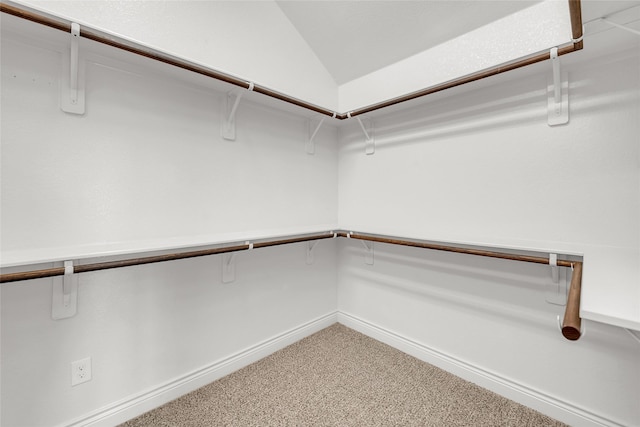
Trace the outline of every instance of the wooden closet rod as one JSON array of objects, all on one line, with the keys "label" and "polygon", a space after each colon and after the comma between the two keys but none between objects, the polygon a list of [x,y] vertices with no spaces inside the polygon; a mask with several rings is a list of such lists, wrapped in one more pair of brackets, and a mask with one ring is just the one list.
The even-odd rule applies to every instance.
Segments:
[{"label": "wooden closet rod", "polygon": [[[526,66],[549,59],[550,53],[546,52],[495,67],[395,98],[345,113],[338,113],[281,93],[253,83],[253,91],[324,115],[342,120],[360,115],[421,97]],[[209,68],[129,42],[116,39],[97,30],[83,26],[79,36],[164,63],[247,89],[251,88],[251,83],[231,75]],[[5,13],[59,30],[67,32],[71,32],[71,22],[63,19],[50,17],[35,11],[13,5],[0,3],[0,12]],[[568,0],[572,28],[573,44],[558,49],[558,55],[562,55],[582,49],[582,21],[580,0]]]},{"label": "wooden closet rod", "polygon": [[[475,73],[405,95],[385,101],[355,110],[350,113],[350,118],[363,114],[408,101],[455,87],[503,73],[550,59],[550,52],[543,53],[524,58]],[[562,47],[558,49],[558,55],[563,55],[583,49],[582,35],[583,37],[583,30],[581,10],[581,0],[568,0],[571,22],[573,43],[569,46]],[[346,118],[346,114],[345,117],[339,116],[338,118],[342,119]]]},{"label": "wooden closet rod", "polygon": [[[163,63],[180,68],[240,87],[247,89],[251,88],[251,82],[243,80],[234,76],[175,57],[144,46],[112,37],[104,34],[98,30],[83,25],[79,36]],[[46,26],[65,32],[71,32],[71,22],[60,18],[54,18],[22,7],[0,3],[0,12],[5,13]],[[332,111],[280,93],[254,83],[252,91],[281,100],[318,113],[332,117],[336,113]]]},{"label": "wooden closet rod", "polygon": [[[412,240],[407,240],[369,235],[340,231],[337,236],[355,239],[397,245],[443,251],[516,261],[550,265],[550,258],[514,254],[443,245]],[[580,300],[581,291],[582,269],[583,263],[578,261],[557,260],[556,264],[560,267],[571,267],[573,271],[562,326],[562,333],[564,337],[570,340],[575,340],[579,339],[581,335]]]},{"label": "wooden closet rod", "polygon": [[[549,258],[514,254],[469,248],[450,246],[414,240],[406,240],[383,236],[368,235],[343,231],[335,232],[331,231],[326,233],[259,242],[251,244],[236,244],[229,246],[217,248],[183,252],[106,262],[80,265],[74,266],[74,273],[82,273],[124,267],[213,255],[281,245],[339,237],[404,246],[488,257],[509,260],[541,264],[550,264]],[[577,340],[581,334],[581,319],[579,314],[582,272],[582,262],[576,261],[558,260],[556,264],[560,267],[571,267],[573,271],[570,287],[562,328],[562,333],[568,340]],[[65,275],[65,267],[52,268],[30,271],[0,274],[0,283],[6,283]]]},{"label": "wooden closet rod", "polygon": [[[342,231],[338,233],[338,237],[343,237],[361,240],[413,247],[427,249],[488,257],[517,261],[549,265],[549,258],[523,255],[513,254],[461,247],[449,246],[413,240],[405,240],[388,237],[382,237]],[[558,260],[557,265],[561,267],[572,267],[575,263],[574,261]]]},{"label": "wooden closet rod", "polygon": [[[252,248],[261,248],[301,242],[333,238],[333,233],[331,233],[269,241],[257,242],[251,245],[249,243],[216,248],[182,252],[121,260],[89,264],[80,264],[74,266],[74,273],[80,273],[140,265],[185,259],[220,254],[248,250]],[[0,275],[0,283],[5,283],[57,276],[61,276],[65,274],[65,267],[56,267],[53,268],[22,272],[10,273]]]}]

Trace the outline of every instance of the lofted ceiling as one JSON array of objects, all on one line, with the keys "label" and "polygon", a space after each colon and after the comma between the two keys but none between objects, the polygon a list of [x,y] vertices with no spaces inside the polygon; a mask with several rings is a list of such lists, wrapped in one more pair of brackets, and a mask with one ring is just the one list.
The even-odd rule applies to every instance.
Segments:
[{"label": "lofted ceiling", "polygon": [[331,1],[297,1],[278,0],[276,3],[319,59],[338,85],[345,83],[426,50],[540,2],[523,0],[498,1],[494,0],[469,0],[359,1],[353,0]]}]

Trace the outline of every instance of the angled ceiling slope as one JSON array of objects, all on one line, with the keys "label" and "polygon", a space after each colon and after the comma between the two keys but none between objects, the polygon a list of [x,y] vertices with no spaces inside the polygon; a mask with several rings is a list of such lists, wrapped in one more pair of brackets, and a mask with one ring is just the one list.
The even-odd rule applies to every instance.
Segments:
[{"label": "angled ceiling slope", "polygon": [[500,1],[490,0],[432,1],[304,1],[277,0],[277,4],[328,70],[338,85],[343,84],[446,42],[536,4],[542,1]]},{"label": "angled ceiling slope", "polygon": [[[582,26],[580,0],[560,0],[499,2],[482,0],[453,2],[435,1],[408,2],[404,1],[329,1],[191,2],[184,0],[179,2],[40,2],[36,0],[2,1],[0,5],[3,12],[68,32],[73,14],[81,3],[95,16],[102,17],[105,13],[96,14],[95,5],[105,3],[106,7],[120,3],[129,10],[132,4],[143,5],[153,16],[131,14],[124,16],[112,15],[113,26],[118,27],[123,19],[132,23],[131,28],[138,30],[146,24],[147,35],[155,37],[156,43],[137,42],[143,38],[121,31],[115,34],[108,21],[103,20],[100,25],[83,24],[80,36],[188,70],[278,99],[337,119],[345,119],[550,58],[549,48],[558,46],[560,55],[581,49]],[[250,30],[254,43],[261,32],[276,32],[272,39],[291,47],[289,38],[294,38],[296,52],[305,54],[305,67],[316,63],[325,76],[320,90],[337,90],[338,108],[325,106],[314,97],[306,98],[300,86],[311,86],[303,78],[294,53],[288,56],[282,46],[277,46],[278,54],[287,67],[287,75],[271,70],[278,84],[270,85],[268,79],[247,79],[222,70],[225,64],[214,64],[193,58],[199,52],[211,50],[211,43],[232,45],[252,23],[259,26]],[[158,23],[152,19],[176,19],[167,9],[180,6],[183,22],[196,22],[196,28],[187,29],[201,37],[189,38],[190,43],[179,43],[181,26],[163,27],[163,37],[158,37]],[[214,17],[233,36],[211,33],[211,17],[191,16],[202,12],[203,7],[224,7],[228,14]],[[58,7],[66,3],[68,14],[58,13],[44,7]],[[239,54],[249,67],[251,56],[240,50]],[[275,30],[270,27],[276,21],[286,28]],[[258,68],[268,67],[264,59]],[[170,48],[161,45],[165,41],[172,44]]]}]

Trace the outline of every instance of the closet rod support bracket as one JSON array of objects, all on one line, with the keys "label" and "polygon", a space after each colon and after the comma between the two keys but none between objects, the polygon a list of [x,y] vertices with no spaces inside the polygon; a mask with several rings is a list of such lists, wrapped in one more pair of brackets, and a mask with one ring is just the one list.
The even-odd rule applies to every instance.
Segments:
[{"label": "closet rod support bracket", "polygon": [[[314,128],[314,121],[309,119],[309,138],[306,144],[306,153],[311,155],[315,155],[315,138],[326,118],[327,117],[322,117]],[[335,112],[334,115],[335,118]]]},{"label": "closet rod support bracket", "polygon": [[365,264],[369,265],[373,265],[374,263],[374,242],[371,242],[367,243],[366,241],[362,240],[361,241],[365,249]]},{"label": "closet rod support bracket", "polygon": [[[373,123],[370,119],[366,118],[362,119],[358,116],[355,117],[364,135],[365,139],[365,154],[370,155],[375,154],[375,147],[374,130]],[[351,112],[347,113],[347,118],[352,118]]]},{"label": "closet rod support bracket", "polygon": [[310,265],[314,263],[314,249],[318,242],[319,241],[309,241],[307,242],[306,251],[306,265]]},{"label": "closet rod support bracket", "polygon": [[[225,139],[234,141],[236,138],[236,131],[235,116],[242,97],[245,92],[243,91],[238,92],[230,91],[225,98],[223,104],[223,111],[224,117],[222,123],[221,136]],[[249,81],[247,91],[253,91],[254,87],[254,83]]]},{"label": "closet rod support bracket", "polygon": [[236,265],[236,260],[237,252],[227,253],[223,254],[222,259],[222,283],[230,283],[235,281]]},{"label": "closet rod support bracket", "polygon": [[598,19],[610,25],[628,32],[638,35],[640,35],[640,31],[624,25],[616,23],[610,20],[606,17],[602,17]]},{"label": "closet rod support bracket", "polygon": [[552,81],[548,84],[547,91],[547,99],[548,125],[553,126],[562,125],[568,123],[569,119],[568,76],[566,72],[562,73],[560,67],[560,60],[557,47],[553,47],[550,52],[550,58],[552,66]]},{"label": "closet rod support bracket", "polygon": [[52,278],[52,320],[58,320],[75,316],[77,309],[78,274],[74,272],[74,268],[73,261],[65,261],[64,264],[65,271],[64,275]]},{"label": "closet rod support bracket", "polygon": [[63,111],[68,113],[81,115],[85,113],[84,66],[84,61],[80,60],[79,53],[80,25],[72,22],[71,27],[70,49],[63,54],[60,91],[60,106]]},{"label": "closet rod support bracket", "polygon": [[557,260],[558,259],[557,254],[551,253],[549,256],[549,264],[551,268],[551,272],[552,278],[553,283],[558,283],[559,281],[559,274]]},{"label": "closet rod support bracket", "polygon": [[567,301],[568,288],[567,269],[558,267],[558,255],[553,253],[549,254],[549,263],[551,276],[551,280],[545,285],[545,299],[547,303],[561,306],[565,306]]}]

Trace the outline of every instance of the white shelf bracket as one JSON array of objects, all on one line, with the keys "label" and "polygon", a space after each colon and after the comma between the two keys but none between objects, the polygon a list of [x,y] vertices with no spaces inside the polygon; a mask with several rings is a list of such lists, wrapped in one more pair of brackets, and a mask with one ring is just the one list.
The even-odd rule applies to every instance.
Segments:
[{"label": "white shelf bracket", "polygon": [[[232,252],[223,254],[222,259],[222,283],[230,283],[235,281],[236,275],[236,262],[237,252]],[[248,246],[247,250],[253,250],[254,244],[248,241],[244,243]]]},{"label": "white shelf bracket", "polygon": [[316,241],[309,241],[308,243],[307,241],[306,254],[306,265],[310,265],[314,263],[314,249],[318,242]]},{"label": "white shelf bracket", "polygon": [[637,335],[637,333],[632,331],[632,330],[625,328],[624,328],[630,335],[633,338],[640,344],[640,336]]},{"label": "white shelf bracket", "polygon": [[371,242],[367,243],[366,241],[362,240],[361,241],[365,249],[365,264],[369,265],[373,265],[374,263],[374,242]]},{"label": "white shelf bracket", "polygon": [[58,320],[75,316],[77,309],[78,274],[74,273],[73,261],[64,261],[65,273],[62,277],[57,277],[53,278],[52,305],[52,320]]},{"label": "white shelf bracket", "polygon": [[559,281],[559,268],[557,264],[557,254],[550,254],[549,257],[549,264],[551,268],[552,281],[557,284]]},{"label": "white shelf bracket", "polygon": [[640,31],[614,22],[604,17],[602,17],[598,19],[610,25],[615,27],[632,33],[638,35],[640,35]]},{"label": "white shelf bracket", "polygon": [[[236,130],[235,117],[241,98],[245,92],[242,91],[238,92],[230,91],[225,98],[223,105],[224,119],[222,122],[221,136],[227,140],[236,140]],[[254,82],[249,82],[248,90],[253,92],[254,86]]]},{"label": "white shelf bracket", "polygon": [[237,252],[227,253],[223,254],[222,259],[222,283],[230,283],[235,281],[236,265],[235,259],[236,261]]},{"label": "white shelf bracket", "polygon": [[[362,119],[357,115],[355,118],[359,124],[362,131],[365,137],[365,152],[367,155],[371,155],[375,153],[375,144],[373,124],[371,120],[366,118]],[[347,115],[348,118],[352,118],[350,111]]]},{"label": "white shelf bracket", "polygon": [[568,292],[568,287],[567,272],[565,268],[558,267],[557,261],[558,259],[557,254],[549,254],[549,263],[551,276],[551,280],[547,283],[545,291],[545,300],[551,304],[564,306],[566,304]]},{"label": "white shelf bracket", "polygon": [[548,112],[548,126],[555,126],[568,123],[569,119],[568,76],[567,72],[561,73],[559,56],[557,47],[553,47],[550,52],[550,56],[553,72],[552,81],[547,88]]},{"label": "white shelf bracket", "polygon": [[[326,118],[327,117],[322,117],[316,126],[314,128],[314,120],[309,120],[308,124],[309,128],[309,138],[306,144],[306,152],[311,155],[315,154],[315,144],[314,140],[318,132]],[[336,118],[336,113],[334,113],[333,117]]]},{"label": "white shelf bracket", "polygon": [[79,50],[80,26],[76,23],[71,23],[70,50],[63,55],[62,65],[63,63],[62,75],[60,87],[61,92],[60,97],[60,104],[62,110],[69,113],[82,115],[85,111],[84,68],[84,61],[79,60]]},{"label": "white shelf bracket", "polygon": [[222,127],[221,134],[224,139],[229,140],[235,140],[236,136],[235,115],[241,99],[244,92],[240,92],[235,94],[235,98],[233,92],[229,92],[225,98],[224,107],[223,111],[225,115],[224,119],[222,123]]}]

